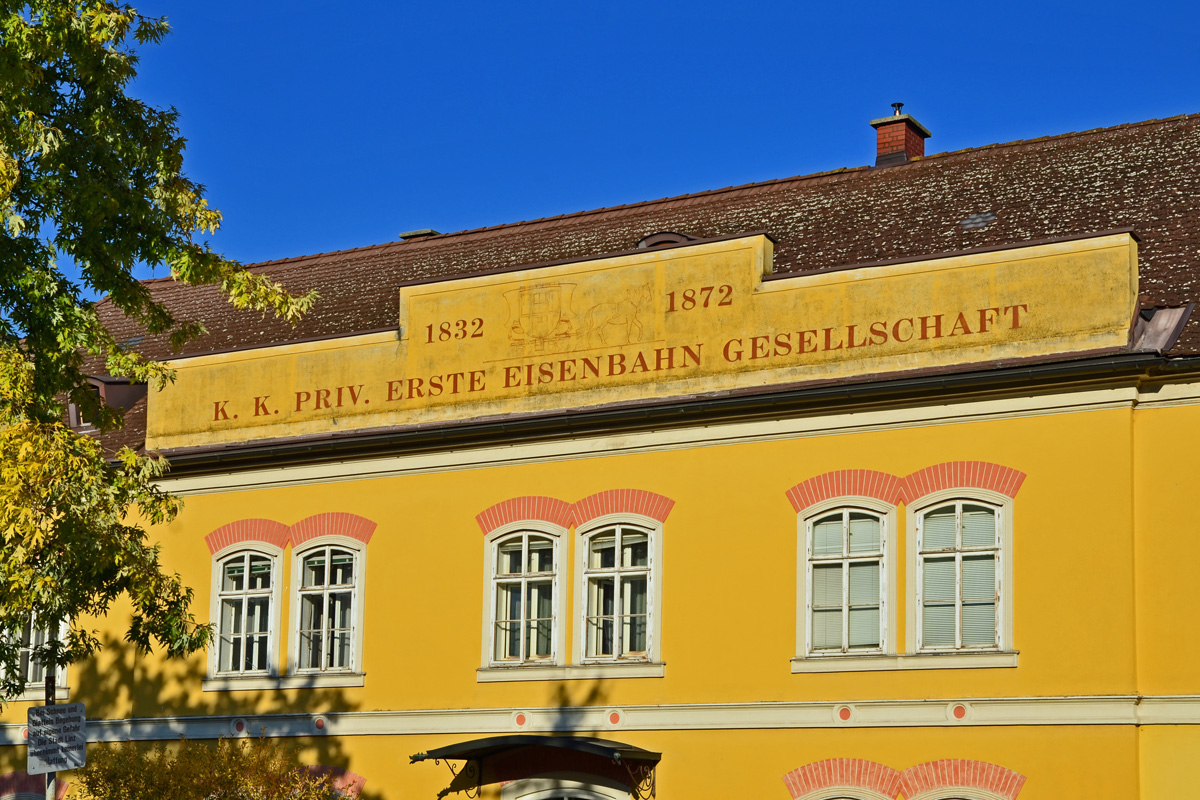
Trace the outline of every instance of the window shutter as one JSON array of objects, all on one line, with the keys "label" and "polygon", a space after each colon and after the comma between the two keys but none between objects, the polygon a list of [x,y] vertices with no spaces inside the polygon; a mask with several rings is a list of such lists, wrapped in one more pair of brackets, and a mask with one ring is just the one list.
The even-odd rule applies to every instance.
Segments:
[{"label": "window shutter", "polygon": [[853,605],[871,604],[878,606],[880,597],[880,561],[860,563],[852,563],[849,568],[849,602]]},{"label": "window shutter", "polygon": [[813,555],[840,555],[843,551],[843,528],[842,513],[821,519],[813,524]]},{"label": "window shutter", "polygon": [[994,509],[978,506],[964,504],[962,515],[962,544],[963,548],[978,547],[996,547],[996,515]]},{"label": "window shutter", "polygon": [[923,565],[923,578],[922,645],[935,647],[954,646],[956,642],[955,629],[955,559],[926,559]]},{"label": "window shutter", "polygon": [[849,552],[856,553],[878,552],[880,548],[881,536],[881,521],[876,517],[864,514],[851,512],[849,516]]},{"label": "window shutter", "polygon": [[849,647],[877,647],[880,643],[880,561],[851,564],[849,568],[849,601],[851,605],[848,622]]},{"label": "window shutter", "polygon": [[841,563],[813,566],[812,609],[812,648],[817,649],[840,649],[842,645],[842,578],[843,568]]},{"label": "window shutter", "polygon": [[921,545],[923,550],[934,550],[955,548],[955,507],[951,505],[934,510],[924,516],[922,528],[922,541]]},{"label": "window shutter", "polygon": [[995,604],[996,596],[995,573],[995,558],[991,555],[986,556],[966,557],[962,558],[962,645],[989,645],[995,642],[996,635]]}]

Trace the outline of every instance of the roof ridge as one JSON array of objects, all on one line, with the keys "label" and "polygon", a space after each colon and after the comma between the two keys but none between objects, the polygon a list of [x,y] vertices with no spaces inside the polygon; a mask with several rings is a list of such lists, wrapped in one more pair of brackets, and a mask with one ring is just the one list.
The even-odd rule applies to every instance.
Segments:
[{"label": "roof ridge", "polygon": [[[870,171],[872,167],[866,165],[854,167],[843,167],[815,173],[764,180],[660,198],[505,223],[431,235],[412,242],[392,241],[351,248],[300,255],[245,264],[245,268],[257,270],[269,268],[294,266],[307,261],[341,255],[401,247],[420,248],[433,241],[541,224],[690,199],[718,196],[725,193],[788,183],[810,181],[837,175]],[[1098,134],[1124,129],[1165,124],[1197,117],[1197,113],[1185,113],[1170,117],[1145,120],[1103,127],[998,143],[993,143],[927,155],[909,163],[915,164],[980,151],[1036,144]],[[144,283],[174,280],[170,275],[165,277],[146,279]]]}]

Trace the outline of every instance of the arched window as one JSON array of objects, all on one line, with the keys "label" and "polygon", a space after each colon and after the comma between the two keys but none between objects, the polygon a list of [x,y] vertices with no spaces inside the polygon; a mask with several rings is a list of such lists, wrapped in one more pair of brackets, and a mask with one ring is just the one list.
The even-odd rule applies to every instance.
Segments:
[{"label": "arched window", "polygon": [[973,498],[960,497],[924,506],[917,511],[917,563],[916,590],[918,648],[925,651],[983,649],[994,649],[1005,646],[1002,640],[1004,555],[1005,510],[1002,505]]},{"label": "arched window", "polygon": [[558,638],[556,634],[557,596],[558,537],[534,530],[524,530],[496,538],[492,545],[492,635],[491,662],[497,664],[518,664],[532,662],[551,662],[555,660]]},{"label": "arched window", "polygon": [[885,649],[886,613],[886,546],[887,528],[885,515],[865,508],[841,507],[815,514],[806,520],[807,562],[805,581],[807,588],[807,652],[811,655],[881,652]]},{"label": "arched window", "polygon": [[213,617],[217,622],[217,644],[210,653],[210,675],[225,677],[258,676],[272,675],[277,672],[276,659],[279,612],[280,572],[279,559],[283,552],[267,543],[256,543],[246,548],[245,543],[219,551],[214,557],[213,584]]},{"label": "arched window", "polygon": [[218,674],[266,673],[271,667],[272,637],[272,598],[275,580],[275,559],[267,555],[250,551],[236,552],[221,561],[219,598],[220,608],[218,638]]},{"label": "arched window", "polygon": [[293,648],[296,673],[359,672],[362,619],[361,596],[364,555],[359,542],[341,537],[322,537],[294,555],[293,581],[296,585],[295,604],[296,643]]},{"label": "arched window", "polygon": [[581,540],[585,551],[583,563],[583,660],[591,662],[630,660],[653,660],[653,636],[655,629],[658,554],[655,530],[637,525],[623,523],[606,525],[584,533]]}]

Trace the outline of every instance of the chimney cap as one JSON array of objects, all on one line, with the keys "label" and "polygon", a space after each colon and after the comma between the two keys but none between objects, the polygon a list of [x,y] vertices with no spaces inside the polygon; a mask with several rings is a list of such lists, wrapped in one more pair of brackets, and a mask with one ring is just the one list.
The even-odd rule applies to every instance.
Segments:
[{"label": "chimney cap", "polygon": [[398,234],[398,238],[402,240],[407,240],[432,236],[441,234],[440,232],[433,229],[428,228],[426,229],[420,229],[402,232]]},{"label": "chimney cap", "polygon": [[[872,120],[869,122],[872,127],[877,129],[882,126],[902,122],[906,122],[912,125],[916,132],[924,138],[931,138],[931,132],[909,114],[896,114],[894,115]],[[904,105],[902,104],[893,104],[896,105]]]}]

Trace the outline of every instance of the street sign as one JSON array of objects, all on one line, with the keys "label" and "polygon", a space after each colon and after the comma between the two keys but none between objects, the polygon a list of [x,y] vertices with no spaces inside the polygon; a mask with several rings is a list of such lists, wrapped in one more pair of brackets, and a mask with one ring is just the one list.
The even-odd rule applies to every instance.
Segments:
[{"label": "street sign", "polygon": [[28,751],[27,774],[35,775],[82,767],[86,762],[86,752],[85,707],[83,702],[61,705],[29,707],[27,720],[28,736]]}]

